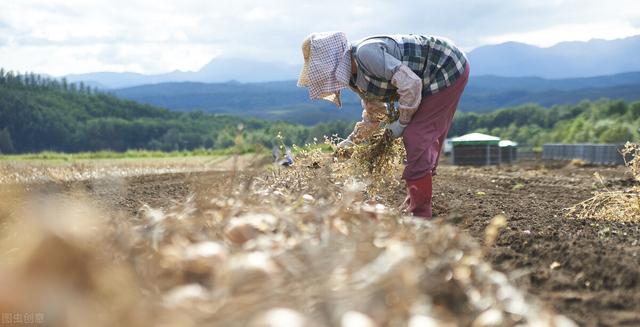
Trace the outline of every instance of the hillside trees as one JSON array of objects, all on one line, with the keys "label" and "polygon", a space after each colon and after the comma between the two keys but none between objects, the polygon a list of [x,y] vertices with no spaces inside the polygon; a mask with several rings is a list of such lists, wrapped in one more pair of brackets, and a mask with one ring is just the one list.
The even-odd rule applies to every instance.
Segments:
[{"label": "hillside trees", "polygon": [[[118,98],[110,94],[98,92],[85,85],[70,84],[63,79],[59,81],[32,74],[22,75],[0,69],[0,151],[22,153],[48,150],[68,152],[107,150],[125,151],[129,149],[188,150],[199,148],[224,148],[232,146],[241,138],[245,144],[269,147],[280,142],[275,136],[281,134],[286,145],[322,142],[325,136],[347,137],[355,122],[334,121],[308,126],[243,117],[192,112],[177,112]],[[627,103],[622,101],[600,100],[546,108],[531,104],[499,110],[484,114],[458,112],[450,130],[449,137],[462,135],[474,131],[482,132],[534,146],[539,146],[547,142],[562,142],[566,143],[587,142],[620,143],[628,140],[639,141],[640,102]]]},{"label": "hillside trees", "polygon": [[3,128],[5,129],[0,130],[0,153],[13,153],[14,151],[13,143],[11,137],[11,136],[7,128]]},{"label": "hillside trees", "polygon": [[457,113],[448,137],[457,136],[472,132],[481,132],[499,136],[504,139],[510,139],[522,144],[537,146],[550,142],[567,143],[623,143],[627,141],[638,141],[640,137],[640,102],[627,103],[622,101],[601,100],[593,102],[585,101],[575,105],[556,106],[549,109],[534,105],[525,105],[513,108],[508,108],[485,114],[467,113]]},{"label": "hillside trees", "polygon": [[11,151],[22,153],[48,150],[69,152],[107,150],[124,151],[129,149],[186,150],[201,148],[221,148],[233,146],[239,134],[249,144],[260,144],[269,148],[276,143],[276,135],[282,134],[286,144],[303,144],[312,141],[313,137],[342,133],[351,127],[353,123],[337,122],[317,125],[311,128],[283,122],[268,122],[263,120],[230,116],[206,114],[199,112],[178,113],[128,100],[122,100],[110,94],[96,92],[84,84],[70,84],[65,80],[58,81],[31,74],[22,75],[0,70],[0,128],[4,142],[0,150],[4,153]]}]

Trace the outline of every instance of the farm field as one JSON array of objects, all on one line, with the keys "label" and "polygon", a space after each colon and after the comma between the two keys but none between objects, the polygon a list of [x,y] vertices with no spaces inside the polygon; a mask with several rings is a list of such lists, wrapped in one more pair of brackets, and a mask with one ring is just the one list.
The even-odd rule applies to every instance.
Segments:
[{"label": "farm field", "polygon": [[[442,287],[425,286],[424,278],[438,284],[438,270],[421,272],[422,283],[410,284],[390,267],[373,266],[400,279],[388,281],[380,288],[394,287],[408,298],[416,296],[404,282],[419,288],[430,295],[435,309],[427,310],[436,321],[469,325],[512,325],[520,319],[532,323],[531,318],[543,312],[558,313],[584,326],[640,325],[640,224],[565,217],[565,209],[590,197],[595,190],[619,190],[634,186],[636,182],[620,167],[581,167],[568,164],[545,165],[536,161],[510,166],[479,168],[456,167],[442,163],[434,180],[434,220],[425,226],[420,223],[391,223],[398,215],[395,209],[404,199],[404,190],[397,186],[375,201],[364,199],[356,190],[351,203],[342,203],[350,187],[346,181],[330,178],[334,163],[325,161],[313,166],[304,164],[288,169],[255,169],[255,158],[246,156],[237,161],[228,158],[219,162],[201,161],[173,164],[151,162],[72,165],[49,167],[45,164],[3,167],[0,209],[3,238],[11,240],[10,224],[19,208],[49,197],[78,198],[108,218],[107,226],[158,226],[160,220],[185,220],[189,217],[218,217],[203,225],[184,227],[173,221],[170,226],[190,235],[181,240],[178,232],[160,238],[158,247],[200,241],[204,238],[224,242],[233,255],[263,247],[273,249],[279,241],[270,238],[270,244],[235,242],[228,232],[227,218],[251,212],[269,213],[283,221],[285,216],[306,221],[305,227],[274,228],[288,236],[305,235],[307,229],[322,226],[322,211],[329,217],[338,217],[330,225],[343,243],[367,241],[366,231],[384,227],[386,233],[414,247],[415,254],[429,266],[435,262],[430,256],[447,255],[433,250],[441,246],[461,249],[461,255],[486,262],[490,268],[507,276],[506,285],[513,285],[525,294],[527,309],[518,316],[501,301],[513,303],[518,296],[497,292],[491,304],[508,314],[493,317],[480,308],[464,285],[451,286],[451,276],[442,280]],[[327,303],[307,302],[303,290],[291,288],[289,298],[275,291],[257,300],[244,293],[227,295],[233,300],[220,304],[216,297],[187,296],[189,310],[199,310],[196,318],[175,314],[161,319],[240,325],[266,309],[266,303],[277,303],[306,313],[320,324],[332,324],[339,310]],[[176,285],[195,280],[208,290],[221,283],[216,277],[212,287],[208,278],[171,270],[167,264],[150,259],[143,269],[133,262],[131,266],[138,276],[148,276],[153,287],[141,282],[139,287],[147,292],[142,298],[167,296]],[[391,318],[398,312],[387,312],[385,317],[376,317],[371,303],[361,303],[354,294],[344,296],[343,303],[350,303],[382,325],[397,325]],[[316,298],[327,296],[295,277],[296,273],[283,268],[291,285],[303,286]],[[215,303],[226,310],[223,316],[214,309],[202,310],[202,302]],[[493,227],[497,214],[506,216],[506,225],[497,229]],[[317,267],[301,276],[323,280]],[[150,248],[138,248],[132,258],[140,261]],[[49,177],[32,180],[15,176],[27,174]],[[488,281],[475,276],[471,284],[479,287]],[[553,321],[559,326],[571,326],[569,322],[559,318]],[[157,217],[155,224],[144,224],[145,217]],[[369,267],[365,263],[354,259],[349,265]],[[491,230],[497,231],[495,239],[486,244]],[[139,321],[127,314],[125,324]],[[252,289],[264,292],[263,286],[250,284]],[[483,293],[482,298],[488,300],[493,292]],[[0,297],[0,304],[6,305],[8,298]],[[168,256],[166,252],[158,251],[155,256]],[[153,269],[163,270],[163,274],[153,273]],[[592,176],[598,172],[601,182]],[[457,264],[450,263],[454,273]],[[261,229],[259,234],[271,233]],[[227,226],[224,234],[220,226]]]},{"label": "farm field", "polygon": [[218,156],[197,156],[160,158],[154,157],[144,158],[92,159],[27,159],[21,158],[15,159],[10,156],[6,159],[0,161],[0,184],[13,184],[76,182],[86,180],[92,180],[104,178],[120,178],[150,175],[206,171],[227,171],[236,167],[245,167],[248,163],[253,162],[253,155],[232,156],[228,155],[220,155]]}]

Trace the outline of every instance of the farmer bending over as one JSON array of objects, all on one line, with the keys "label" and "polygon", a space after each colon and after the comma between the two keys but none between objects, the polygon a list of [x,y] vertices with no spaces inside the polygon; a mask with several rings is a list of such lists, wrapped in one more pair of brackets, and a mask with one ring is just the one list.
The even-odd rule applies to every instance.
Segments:
[{"label": "farmer bending over", "polygon": [[407,155],[407,163],[402,176],[407,185],[406,209],[416,216],[432,217],[432,178],[435,174],[440,153],[455,112],[469,76],[469,66],[465,54],[447,39],[433,36],[407,35],[374,36],[350,44],[343,32],[313,33],[305,39],[302,45],[304,64],[298,83],[299,87],[308,87],[311,99],[322,99],[330,101],[341,107],[340,90],[349,87],[360,96],[363,109],[362,120],[356,124],[352,133],[338,147],[349,147],[365,140],[372,135],[386,117],[387,102],[398,101],[399,119],[386,126],[396,138],[402,136]]}]

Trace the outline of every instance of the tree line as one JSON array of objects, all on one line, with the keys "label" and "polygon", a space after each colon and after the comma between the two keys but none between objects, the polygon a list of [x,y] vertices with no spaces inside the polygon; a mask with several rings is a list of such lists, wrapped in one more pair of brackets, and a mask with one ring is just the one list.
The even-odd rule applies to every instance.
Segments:
[{"label": "tree line", "polygon": [[546,143],[619,143],[640,140],[640,102],[634,102],[628,103],[623,101],[603,99],[596,101],[583,101],[577,104],[569,105],[559,105],[548,109],[535,104],[529,104],[516,107],[503,109],[484,114],[470,113],[458,113],[455,118],[449,134],[454,136],[461,135],[471,132],[480,132],[515,141],[519,143],[534,146],[540,146]]},{"label": "tree line", "polygon": [[[226,148],[234,145],[239,135],[243,137],[244,143],[269,147],[279,143],[278,134],[282,135],[284,143],[302,145],[334,135],[345,137],[351,132],[354,122],[336,121],[307,126],[278,121],[271,121],[227,115],[220,115],[197,112],[177,112],[118,98],[113,95],[96,90],[81,83],[77,84],[33,74],[18,74],[0,69],[0,153],[21,153],[47,151],[74,152],[106,150],[121,151],[132,149],[161,150],[165,151]],[[621,101],[599,100],[546,108],[533,104],[499,110],[489,113],[457,113],[448,136],[457,136],[472,132],[481,132],[533,146],[549,142],[576,143],[580,142],[613,143],[640,140],[640,102],[629,103]]]},{"label": "tree line", "polygon": [[317,139],[322,140],[323,135],[347,134],[352,127],[352,123],[338,121],[320,124],[309,127],[283,122],[276,122],[226,115],[216,115],[199,112],[181,113],[117,98],[113,95],[95,90],[82,84],[71,84],[63,80],[52,79],[33,74],[17,74],[0,70],[0,153],[21,153],[45,151],[74,152],[103,150],[124,151],[128,149],[145,149],[170,151],[203,148],[225,148],[233,145],[238,135],[242,135],[245,143],[269,147],[277,143],[276,136],[280,133],[287,144],[305,144]]}]

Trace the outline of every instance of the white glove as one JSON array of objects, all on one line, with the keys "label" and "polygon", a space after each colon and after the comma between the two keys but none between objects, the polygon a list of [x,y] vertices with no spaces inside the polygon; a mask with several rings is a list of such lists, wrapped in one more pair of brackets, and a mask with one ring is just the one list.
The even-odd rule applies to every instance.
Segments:
[{"label": "white glove", "polygon": [[351,136],[351,134],[349,137],[338,143],[337,147],[340,149],[344,149],[349,148],[355,145],[352,141]]},{"label": "white glove", "polygon": [[407,126],[408,125],[401,124],[399,120],[397,120],[386,126],[386,128],[392,131],[394,138],[398,138],[399,137],[403,134],[404,130]]}]

